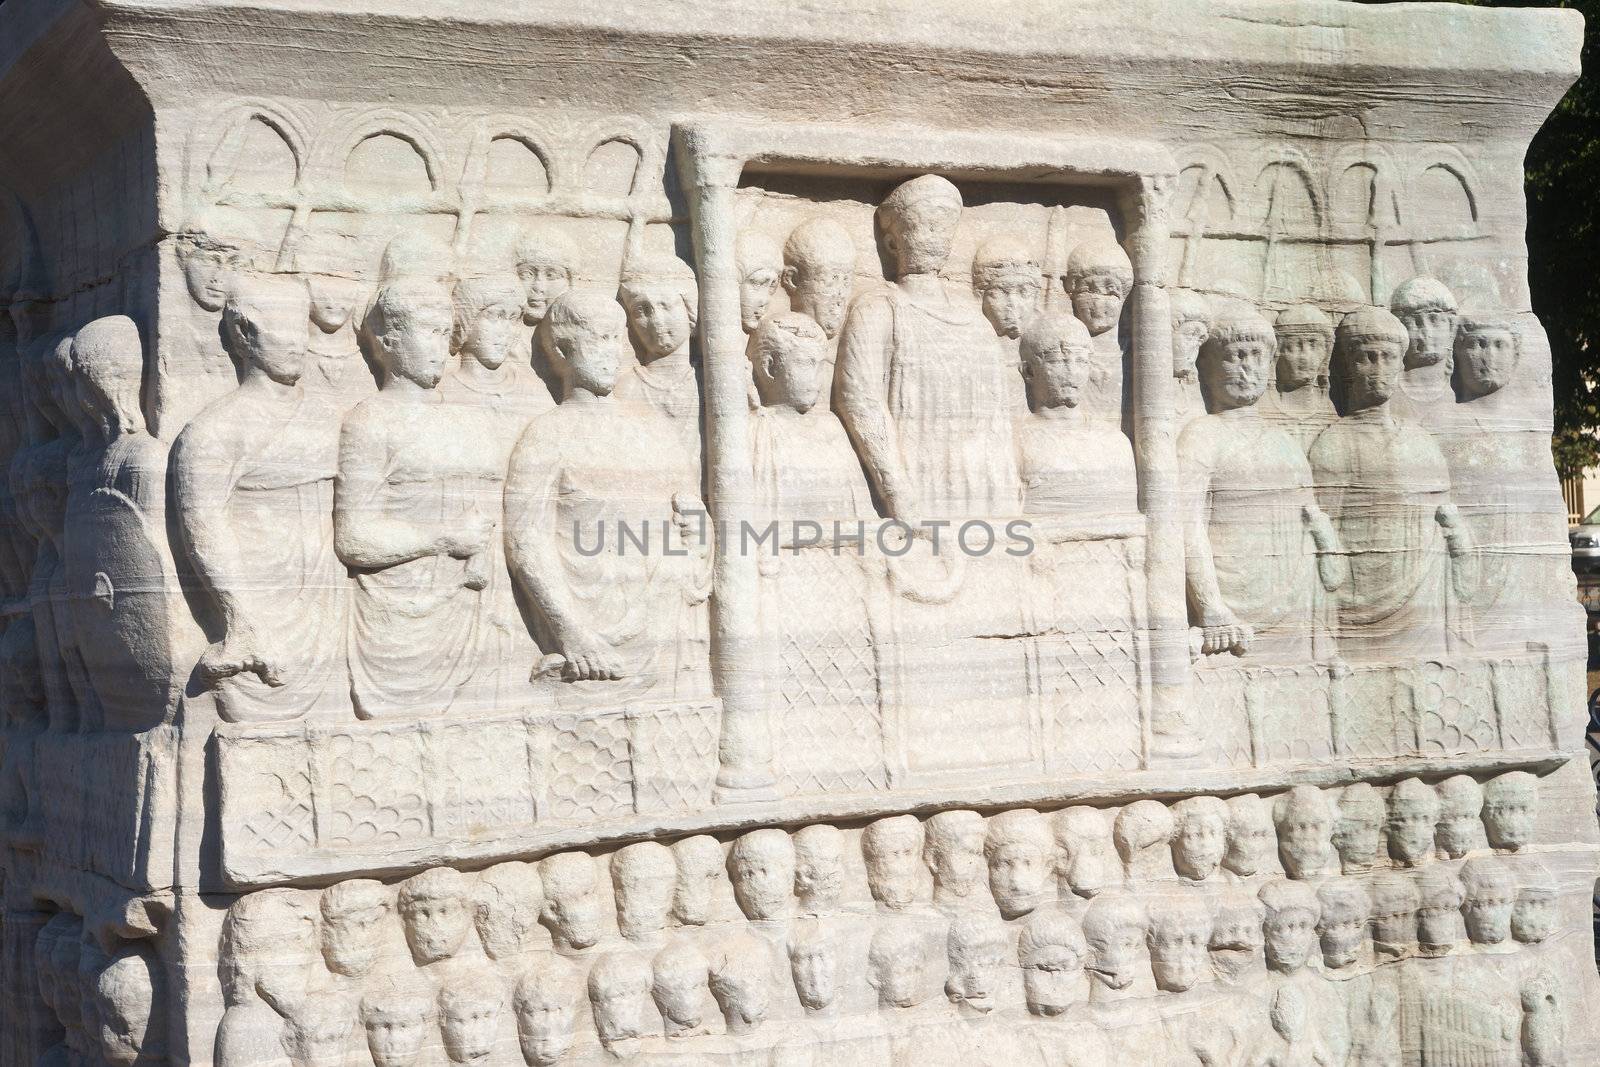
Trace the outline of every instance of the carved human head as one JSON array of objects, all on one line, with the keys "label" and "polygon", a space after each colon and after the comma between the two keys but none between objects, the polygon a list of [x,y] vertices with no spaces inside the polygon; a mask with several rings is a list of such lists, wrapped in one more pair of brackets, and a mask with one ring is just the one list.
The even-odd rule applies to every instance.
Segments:
[{"label": "carved human head", "polygon": [[1316,893],[1311,886],[1303,882],[1277,879],[1263,885],[1258,895],[1264,909],[1263,932],[1266,961],[1270,969],[1291,974],[1304,966],[1317,940],[1317,926],[1320,915],[1320,906]]},{"label": "carved human head", "polygon": [[676,878],[672,916],[685,926],[702,926],[711,920],[717,903],[719,886],[724,882],[726,857],[721,844],[714,838],[707,835],[697,835],[677,841],[671,846],[676,866]]},{"label": "carved human head", "polygon": [[349,1052],[349,1045],[357,1014],[356,1007],[341,994],[323,993],[316,996],[305,996],[287,1007],[281,1038],[283,1048],[292,1067],[343,1067]]},{"label": "carved human head", "polygon": [[666,845],[652,841],[642,841],[624,847],[611,856],[610,869],[619,930],[624,937],[633,940],[647,938],[666,928],[671,914],[676,884],[676,865],[671,851]]},{"label": "carved human head", "polygon": [[491,370],[503,365],[520,337],[518,328],[524,311],[524,292],[511,275],[490,275],[462,279],[456,283],[453,292],[453,323],[451,349],[463,361],[471,359]]},{"label": "carved human head", "polygon": [[906,917],[891,917],[880,921],[868,946],[868,981],[877,994],[879,1006],[883,1008],[912,1008],[928,997],[927,976],[930,959],[930,947],[927,935],[918,923]]},{"label": "carved human head", "polygon": [[175,243],[178,258],[190,296],[196,304],[206,311],[214,313],[222,309],[234,279],[243,267],[243,257],[239,248],[200,232],[190,232],[177,236]]},{"label": "carved human head", "polygon": [[954,184],[939,175],[925,174],[902,183],[889,194],[879,207],[877,213],[885,249],[896,266],[896,277],[937,273],[948,259],[963,205],[961,194]]},{"label": "carved human head", "polygon": [[1528,771],[1510,771],[1490,779],[1484,786],[1484,826],[1489,843],[1493,848],[1516,851],[1533,841],[1538,808],[1538,779]]},{"label": "carved human head", "polygon": [[1089,949],[1078,923],[1064,911],[1055,907],[1035,911],[1022,928],[1018,938],[1018,962],[1022,970],[1026,1003],[1030,1013],[1043,1017],[1054,1017],[1062,1014],[1080,999],[1081,978]]},{"label": "carved human head", "polygon": [[1028,241],[1014,234],[1000,234],[987,238],[977,249],[972,268],[973,287],[980,297],[983,311],[998,336],[1019,338],[1035,313],[1042,287],[1042,271],[1039,254]]},{"label": "carved human head", "polygon": [[1201,348],[1197,364],[1198,375],[1208,410],[1213,413],[1253,406],[1262,398],[1269,380],[1277,341],[1273,326],[1258,312],[1251,308],[1218,318]]},{"label": "carved human head", "polygon": [[808,315],[821,327],[828,338],[833,339],[842,327],[853,283],[857,251],[849,232],[833,220],[819,216],[804,221],[790,233],[783,247],[782,283],[789,296],[791,310]]},{"label": "carved human head", "polygon": [[886,909],[897,910],[910,907],[922,899],[925,871],[921,859],[924,841],[924,829],[914,815],[899,815],[878,820],[868,825],[862,832],[861,845],[867,873],[869,888],[875,900]]},{"label": "carved human head", "polygon": [[1053,836],[1047,819],[1033,809],[1012,809],[993,816],[989,821],[984,850],[992,893],[1002,915],[1011,920],[1027,914],[1046,900],[1052,889],[1056,865]]},{"label": "carved human head", "polygon": [[1132,885],[1171,877],[1170,844],[1175,828],[1172,812],[1159,801],[1147,799],[1133,802],[1119,810],[1113,825],[1113,841],[1123,865],[1127,881]]},{"label": "carved human head", "polygon": [[949,902],[975,899],[987,886],[987,869],[985,857],[986,828],[983,817],[973,810],[957,810],[941,811],[929,818],[925,825],[924,860],[933,877],[936,901]]},{"label": "carved human head", "polygon": [[1131,262],[1127,254],[1118,242],[1108,235],[1088,239],[1074,247],[1068,258],[1064,281],[1074,312],[1092,335],[1097,336],[1111,332],[1118,324],[1124,302],[1132,289],[1134,278]]},{"label": "carved human head", "polygon": [[483,950],[491,960],[514,960],[529,947],[539,926],[539,910],[544,902],[544,889],[539,883],[539,869],[532,864],[512,862],[498,864],[480,873],[473,891],[472,922],[478,931],[478,940],[483,942]]},{"label": "carved human head", "polygon": [[605,903],[600,892],[600,877],[595,859],[587,853],[572,851],[547,856],[540,864],[540,876],[545,898],[539,918],[550,931],[556,947],[565,950],[582,950],[593,946],[603,936]]},{"label": "carved human head", "polygon": [[1285,984],[1278,989],[1272,999],[1268,1014],[1268,1018],[1274,1032],[1292,1048],[1302,1045],[1307,1032],[1310,1017],[1307,1003],[1302,990],[1297,986]]},{"label": "carved human head", "polygon": [[1386,818],[1384,800],[1375,787],[1366,782],[1357,782],[1346,786],[1340,791],[1333,835],[1333,845],[1339,857],[1343,873],[1350,874],[1369,870],[1376,863],[1383,840],[1382,833]]},{"label": "carved human head", "polygon": [[360,1003],[359,1014],[369,1052],[376,1067],[410,1067],[418,1061],[435,1019],[436,1001],[432,988],[420,981],[391,978],[382,981],[365,993]]},{"label": "carved human head", "polygon": [[1372,929],[1374,946],[1380,957],[1397,958],[1408,954],[1415,948],[1417,937],[1417,914],[1419,899],[1417,890],[1410,878],[1399,874],[1387,874],[1378,876],[1371,885],[1372,909]]},{"label": "carved human head", "polygon": [[1328,880],[1318,888],[1317,895],[1320,911],[1317,929],[1324,965],[1331,970],[1338,970],[1354,964],[1360,958],[1371,913],[1371,899],[1364,885],[1354,878],[1342,877]]},{"label": "carved human head", "polygon": [[1380,406],[1388,402],[1396,391],[1409,338],[1406,327],[1392,314],[1384,308],[1369,307],[1347,314],[1338,326],[1333,374],[1341,388],[1343,408],[1348,412],[1356,412]]},{"label": "carved human head", "polygon": [[1510,383],[1521,356],[1520,331],[1509,317],[1488,313],[1471,312],[1463,315],[1456,330],[1453,349],[1456,374],[1464,400],[1476,399],[1498,392]]},{"label": "carved human head", "polygon": [[1007,929],[999,917],[989,911],[963,911],[951,922],[947,935],[947,976],[944,988],[947,998],[965,1013],[988,1014],[1000,1006],[998,999],[1010,945]]},{"label": "carved human head", "polygon": [[1034,316],[1023,331],[1019,349],[1022,371],[1027,387],[1030,406],[1035,412],[1060,407],[1075,408],[1082,404],[1093,380],[1094,364],[1092,344],[1087,330],[1078,319],[1060,310],[1045,310]]},{"label": "carved human head", "polygon": [[366,330],[373,356],[382,368],[387,383],[402,379],[424,389],[436,388],[448,364],[453,323],[453,304],[449,290],[443,284],[428,278],[407,276],[383,286],[373,301],[366,318]]},{"label": "carved human head", "polygon": [[365,285],[357,279],[325,274],[310,274],[305,277],[310,300],[310,317],[313,324],[324,334],[335,334],[348,323],[365,294]]},{"label": "carved human head", "polygon": [[401,883],[398,896],[398,907],[407,942],[417,963],[423,965],[452,957],[460,950],[466,938],[473,928],[474,912],[471,883],[467,877],[453,868],[441,866],[429,869]]},{"label": "carved human head", "polygon": [[559,956],[546,956],[519,980],[512,997],[520,1046],[525,1060],[532,1067],[552,1067],[561,1062],[573,1043],[581,985],[578,972]]},{"label": "carved human head", "polygon": [[105,1062],[113,1067],[132,1067],[136,1064],[164,1062],[166,1023],[162,967],[151,949],[145,946],[131,944],[123,947],[99,968],[94,978],[93,997],[98,1049]]},{"label": "carved human head", "polygon": [[1529,865],[1522,870],[1518,895],[1511,916],[1511,933],[1517,942],[1525,944],[1538,944],[1547,939],[1555,930],[1557,897],[1556,886],[1548,871],[1541,866]]},{"label": "carved human head", "polygon": [[1186,992],[1205,980],[1210,967],[1208,952],[1213,924],[1211,913],[1203,898],[1191,892],[1160,897],[1150,908],[1148,929],[1146,937],[1153,975],[1157,988],[1169,992]]},{"label": "carved human head", "polygon": [[456,1064],[479,1064],[488,1062],[493,1053],[500,1014],[504,1005],[504,994],[497,979],[487,974],[473,974],[449,978],[441,989],[438,998],[438,1016],[444,1048],[450,1061]]},{"label": "carved human head", "polygon": [[570,289],[576,279],[579,256],[577,245],[563,230],[550,223],[535,223],[524,230],[515,248],[516,274],[525,290],[524,322],[533,326],[545,317],[552,302]]},{"label": "carved human head", "polygon": [[839,954],[841,947],[836,939],[828,935],[819,922],[808,920],[800,926],[789,940],[788,951],[792,979],[801,1004],[808,1013],[824,1012],[834,1007],[840,994]]},{"label": "carved human head", "polygon": [[1387,834],[1390,855],[1398,864],[1408,867],[1420,866],[1433,858],[1440,811],[1439,799],[1433,788],[1419,778],[1406,778],[1397,783],[1391,791],[1388,802]]},{"label": "carved human head", "polygon": [[662,1017],[665,1031],[669,1035],[700,1028],[704,1021],[710,966],[703,954],[690,941],[678,939],[672,941],[652,959],[652,997]]},{"label": "carved human head", "polygon": [[1149,923],[1144,906],[1133,894],[1118,891],[1101,894],[1090,903],[1082,919],[1083,934],[1089,950],[1089,968],[1091,979],[1112,990],[1124,990],[1130,987],[1145,968],[1146,937]]},{"label": "carved human head", "polygon": [[1277,797],[1274,803],[1273,814],[1280,861],[1286,874],[1292,879],[1312,879],[1323,873],[1329,865],[1332,848],[1333,813],[1326,797],[1317,787],[1297,786]]},{"label": "carved human head", "polygon": [[1492,858],[1468,859],[1460,868],[1459,877],[1463,892],[1462,913],[1468,937],[1475,945],[1500,945],[1510,940],[1512,915],[1519,893],[1518,881],[1504,861]]},{"label": "carved human head", "polygon": [[562,381],[567,396],[580,389],[598,396],[609,395],[615,385],[620,368],[626,329],[626,316],[621,306],[612,298],[596,290],[574,289],[566,292],[552,301],[536,332],[545,360]]},{"label": "carved human head", "polygon": [[1063,894],[1071,893],[1081,897],[1090,898],[1120,882],[1120,870],[1113,846],[1111,821],[1103,810],[1085,806],[1073,806],[1059,812],[1053,817],[1055,835],[1059,848],[1058,884]]},{"label": "carved human head", "polygon": [[78,330],[71,341],[71,355],[77,402],[88,422],[108,442],[123,434],[143,433],[145,426],[140,400],[143,379],[144,353],[137,324],[125,315],[114,315],[95,319]]},{"label": "carved human head", "polygon": [[728,1033],[745,1033],[755,1030],[764,1022],[771,1007],[771,972],[765,943],[750,937],[736,937],[724,943],[712,963],[709,981],[710,990],[722,1011]]},{"label": "carved human head", "polygon": [[1416,276],[1402,283],[1391,295],[1390,310],[1406,330],[1405,368],[1409,369],[1445,363],[1450,359],[1458,315],[1458,304],[1452,293],[1442,282],[1427,276]]},{"label": "carved human head", "polygon": [[811,913],[831,910],[839,904],[844,888],[843,851],[845,845],[843,833],[830,823],[814,823],[801,828],[794,833],[792,839],[795,855],[794,892],[802,908]]},{"label": "carved human head", "polygon": [[1444,865],[1435,864],[1421,870],[1415,876],[1419,900],[1417,912],[1417,942],[1423,955],[1439,955],[1449,951],[1460,943],[1463,932],[1461,911],[1464,898],[1460,879]]},{"label": "carved human head", "polygon": [[362,977],[371,972],[385,948],[384,939],[388,919],[394,908],[392,893],[382,883],[368,879],[351,879],[329,886],[320,896],[322,956],[330,972],[350,977]]},{"label": "carved human head", "polygon": [[225,348],[245,376],[258,373],[281,385],[292,385],[299,380],[305,369],[309,326],[309,298],[304,283],[290,276],[252,274],[240,277],[226,295],[222,310],[221,334]]},{"label": "carved human head", "polygon": [[1197,361],[1200,349],[1211,329],[1212,313],[1208,303],[1202,295],[1190,289],[1174,289],[1170,295],[1174,377],[1188,383],[1197,380]]},{"label": "carved human head", "polygon": [[767,316],[757,327],[748,345],[757,390],[763,405],[770,408],[787,408],[803,413],[814,407],[822,392],[820,369],[827,355],[828,342],[821,328],[809,317],[796,312],[784,312]]},{"label": "carved human head", "polygon": [[640,362],[648,363],[682,350],[689,344],[698,317],[698,291],[694,271],[676,255],[637,259],[624,269],[619,288],[619,297],[638,347]]},{"label": "carved human head", "polygon": [[787,832],[776,828],[764,828],[744,834],[733,843],[729,853],[728,868],[736,900],[748,919],[755,920],[774,920],[786,918],[792,910],[796,864],[793,844]]},{"label": "carved human head", "polygon": [[603,955],[590,970],[587,986],[595,1027],[601,1043],[615,1055],[635,1047],[647,1032],[645,1014],[653,979],[650,963],[637,954],[616,952]]},{"label": "carved human head", "polygon": [[260,995],[273,1004],[289,1003],[303,996],[319,953],[314,897],[298,890],[277,887],[244,895],[232,904],[223,923],[219,968],[224,997],[228,1004],[247,1003],[252,995]]},{"label": "carved human head", "polygon": [[1461,774],[1446,778],[1435,787],[1440,807],[1435,841],[1449,858],[1459,859],[1485,844],[1482,825],[1483,789],[1471,775]]},{"label": "carved human head", "polygon": [[746,333],[754,332],[765,315],[777,290],[782,270],[781,256],[776,243],[765,235],[750,230],[739,234],[734,248],[739,284],[741,326]]},{"label": "carved human head", "polygon": [[1330,318],[1315,305],[1301,304],[1286,308],[1277,315],[1274,325],[1277,347],[1276,375],[1279,390],[1287,392],[1310,385],[1326,389],[1334,339],[1334,327]]},{"label": "carved human head", "polygon": [[1256,896],[1240,890],[1224,895],[1217,909],[1209,943],[1211,961],[1219,976],[1229,982],[1236,982],[1260,967],[1263,957],[1263,923],[1265,911]]},{"label": "carved human head", "polygon": [[1197,796],[1181,800],[1172,806],[1175,828],[1171,843],[1173,861],[1176,872],[1182,878],[1194,881],[1204,881],[1217,872],[1226,849],[1229,812],[1225,801],[1213,796]]}]

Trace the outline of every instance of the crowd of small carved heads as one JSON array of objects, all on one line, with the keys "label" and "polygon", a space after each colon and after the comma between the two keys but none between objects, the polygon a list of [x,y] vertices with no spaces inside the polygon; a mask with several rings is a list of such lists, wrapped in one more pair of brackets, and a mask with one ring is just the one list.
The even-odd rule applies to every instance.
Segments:
[{"label": "crowd of small carved heads", "polygon": [[[32,965],[46,1034],[40,1046],[45,1051],[39,1063],[103,1064],[114,1067],[164,1063],[168,1000],[163,967],[148,944],[121,942],[106,944],[92,933],[81,918],[63,910],[52,915],[39,930],[32,946]],[[13,1018],[9,1024],[21,1028],[24,1022]]]},{"label": "crowd of small carved heads", "polygon": [[[194,679],[230,721],[447,713],[459,706],[528,707],[559,682],[632,683],[628,698],[697,699],[708,692],[704,634],[712,551],[703,533],[696,274],[680,259],[629,252],[616,293],[583,284],[584,252],[551,221],[528,230],[502,276],[478,276],[421,240],[396,238],[371,285],[242,271],[222,244],[197,234],[178,241],[191,296],[216,329],[201,356],[226,369],[222,393],[189,421],[170,453],[178,558],[163,565],[167,447],[150,434],[141,402],[147,359],[134,322],[112,316],[63,335],[45,332],[37,302],[13,303],[21,380],[10,401],[4,561],[8,714],[70,730],[143,726],[172,693],[146,650],[118,657],[154,606],[138,569],[164,565],[193,577],[207,642]],[[944,279],[962,201],[953,183],[929,174],[898,186],[877,209],[893,280],[861,285],[856,237],[828,217],[803,222],[780,243],[752,233],[738,244],[742,322],[750,337],[751,407],[771,417],[753,437],[765,518],[920,523],[1012,516],[1089,519],[1137,509],[1123,393],[1132,269],[1125,251],[1107,236],[1083,240],[1056,277],[1016,235],[984,240],[971,266],[972,291],[956,294]],[[1216,565],[1188,567],[1194,651],[1310,662],[1313,603],[1326,590],[1337,601],[1339,653],[1352,663],[1442,659],[1461,635],[1450,600],[1471,600],[1473,530],[1451,495],[1452,469],[1423,429],[1505,387],[1521,351],[1518,330],[1507,318],[1462,311],[1441,283],[1420,277],[1397,288],[1391,307],[1354,310],[1338,325],[1311,305],[1284,309],[1273,323],[1241,299],[1172,293],[1180,465],[1194,503],[1184,529],[1189,553]],[[1351,486],[1350,472],[1390,462],[1411,469],[1405,486]],[[607,550],[605,524],[624,519],[643,529],[645,562],[629,561],[620,528]],[[1381,506],[1418,529],[1371,531],[1362,517]],[[1259,520],[1265,489],[1293,522]],[[1399,565],[1384,548],[1392,537],[1414,546]],[[1365,428],[1391,418],[1402,430],[1374,438]],[[1205,417],[1260,409],[1260,421]]]},{"label": "crowd of small carved heads", "polygon": [[1000,1048],[1031,1064],[1134,1062],[1379,1064],[1405,1041],[1496,1054],[1495,1062],[1559,1063],[1562,1021],[1539,955],[1556,922],[1553,878],[1529,853],[1537,810],[1537,777],[1517,770],[1481,781],[1469,776],[1161,802],[1141,799],[1121,807],[899,815],[844,829],[828,824],[630,844],[601,857],[577,850],[467,873],[440,866],[394,884],[359,878],[319,890],[267,889],[237,899],[222,925],[218,962],[227,1006],[217,1040],[218,1067],[263,1063],[281,1050],[298,1067],[359,1063],[363,1046],[378,1067],[448,1062],[554,1064],[624,1060],[653,1063],[921,1063],[943,1041],[994,1064]]}]

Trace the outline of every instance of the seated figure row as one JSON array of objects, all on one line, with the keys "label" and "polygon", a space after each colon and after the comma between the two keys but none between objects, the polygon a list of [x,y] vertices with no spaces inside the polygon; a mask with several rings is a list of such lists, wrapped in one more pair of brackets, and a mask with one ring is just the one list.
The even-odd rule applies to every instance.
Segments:
[{"label": "seated figure row", "polygon": [[[1542,996],[1527,998],[1542,972],[1544,943],[1555,927],[1556,886],[1541,867],[1481,856],[1454,868],[1330,880],[1317,887],[1280,878],[1215,894],[1113,889],[1076,910],[1050,904],[1011,925],[992,912],[966,911],[949,918],[901,913],[799,920],[781,930],[681,932],[652,945],[628,944],[580,957],[552,953],[471,960],[419,955],[416,969],[385,967],[329,923],[350,913],[347,903],[373,898],[367,883],[325,891],[322,909],[331,980],[297,985],[288,954],[272,956],[271,934],[293,945],[316,925],[288,890],[267,890],[236,903],[224,931],[223,967],[239,977],[218,1037],[218,1063],[232,1067],[273,1037],[302,1062],[345,1063],[352,1044],[365,1045],[377,1067],[411,1065],[431,1045],[454,1063],[510,1062],[503,1050],[512,1045],[533,1066],[680,1055],[708,1062],[785,1047],[797,1052],[844,1038],[873,1050],[869,1062],[912,1063],[900,1043],[957,1023],[993,1022],[979,1035],[990,1041],[1024,1041],[1034,1026],[1077,1029],[1079,1041],[1160,1052],[1137,1034],[1144,1028],[1190,1053],[1198,1041],[1228,1064],[1286,1037],[1267,1010],[1287,986],[1316,1001],[1311,1030],[1338,1055],[1363,1042],[1398,1047],[1403,1019],[1369,1009],[1386,998],[1425,998],[1441,983],[1455,982],[1480,1012],[1546,1011]],[[415,953],[439,927],[421,875],[399,890]],[[1164,1030],[1172,1017],[1193,1019],[1216,1033]]]}]

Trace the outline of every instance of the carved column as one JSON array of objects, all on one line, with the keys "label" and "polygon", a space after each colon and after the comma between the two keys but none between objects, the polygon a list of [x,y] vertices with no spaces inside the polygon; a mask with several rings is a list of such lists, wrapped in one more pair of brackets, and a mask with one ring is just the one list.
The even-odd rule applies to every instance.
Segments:
[{"label": "carved column", "polygon": [[1122,214],[1129,228],[1124,239],[1134,270],[1133,312],[1134,444],[1140,472],[1139,502],[1147,521],[1146,567],[1151,687],[1149,759],[1190,757],[1199,751],[1201,739],[1188,692],[1190,674],[1184,568],[1173,395],[1171,310],[1167,290],[1169,230],[1168,208],[1176,180],[1170,175],[1147,175],[1123,195]]},{"label": "carved column", "polygon": [[683,184],[688,191],[700,297],[699,329],[704,375],[703,409],[708,498],[716,540],[715,584],[711,607],[711,656],[716,688],[723,704],[717,796],[722,801],[763,798],[774,786],[771,731],[758,638],[757,561],[753,553],[744,551],[744,531],[753,515],[754,484],[751,465],[748,392],[749,368],[739,323],[739,293],[735,249],[734,196],[743,159],[710,151],[697,130],[679,127],[674,134]]}]

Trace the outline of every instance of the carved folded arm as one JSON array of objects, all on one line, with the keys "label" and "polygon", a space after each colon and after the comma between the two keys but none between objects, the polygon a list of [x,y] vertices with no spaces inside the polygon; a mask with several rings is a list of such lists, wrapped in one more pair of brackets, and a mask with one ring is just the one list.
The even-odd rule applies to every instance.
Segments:
[{"label": "carved folded arm", "polygon": [[1214,556],[1208,528],[1211,510],[1209,465],[1180,456],[1181,484],[1186,488],[1182,508],[1184,534],[1186,591],[1191,623],[1200,629],[1203,655],[1214,655],[1227,652],[1242,656],[1248,649],[1253,633],[1249,626],[1237,619],[1223,597],[1216,574]]},{"label": "carved folded arm", "polygon": [[1435,520],[1443,530],[1447,550],[1451,560],[1452,591],[1462,603],[1471,603],[1478,586],[1480,564],[1470,531],[1454,503],[1444,503],[1436,509]]},{"label": "carved folded arm", "polygon": [[1349,565],[1346,553],[1337,532],[1327,514],[1313,501],[1302,506],[1302,516],[1305,527],[1312,541],[1317,557],[1318,577],[1325,591],[1334,592],[1348,581]]},{"label": "carved folded arm", "polygon": [[347,419],[341,433],[338,471],[335,481],[334,508],[335,551],[343,563],[356,569],[379,570],[429,556],[448,554],[465,560],[481,550],[487,534],[475,523],[470,529],[442,531],[396,515],[384,508],[380,499],[385,487],[383,460],[387,452],[387,441],[375,425],[358,410]]}]

